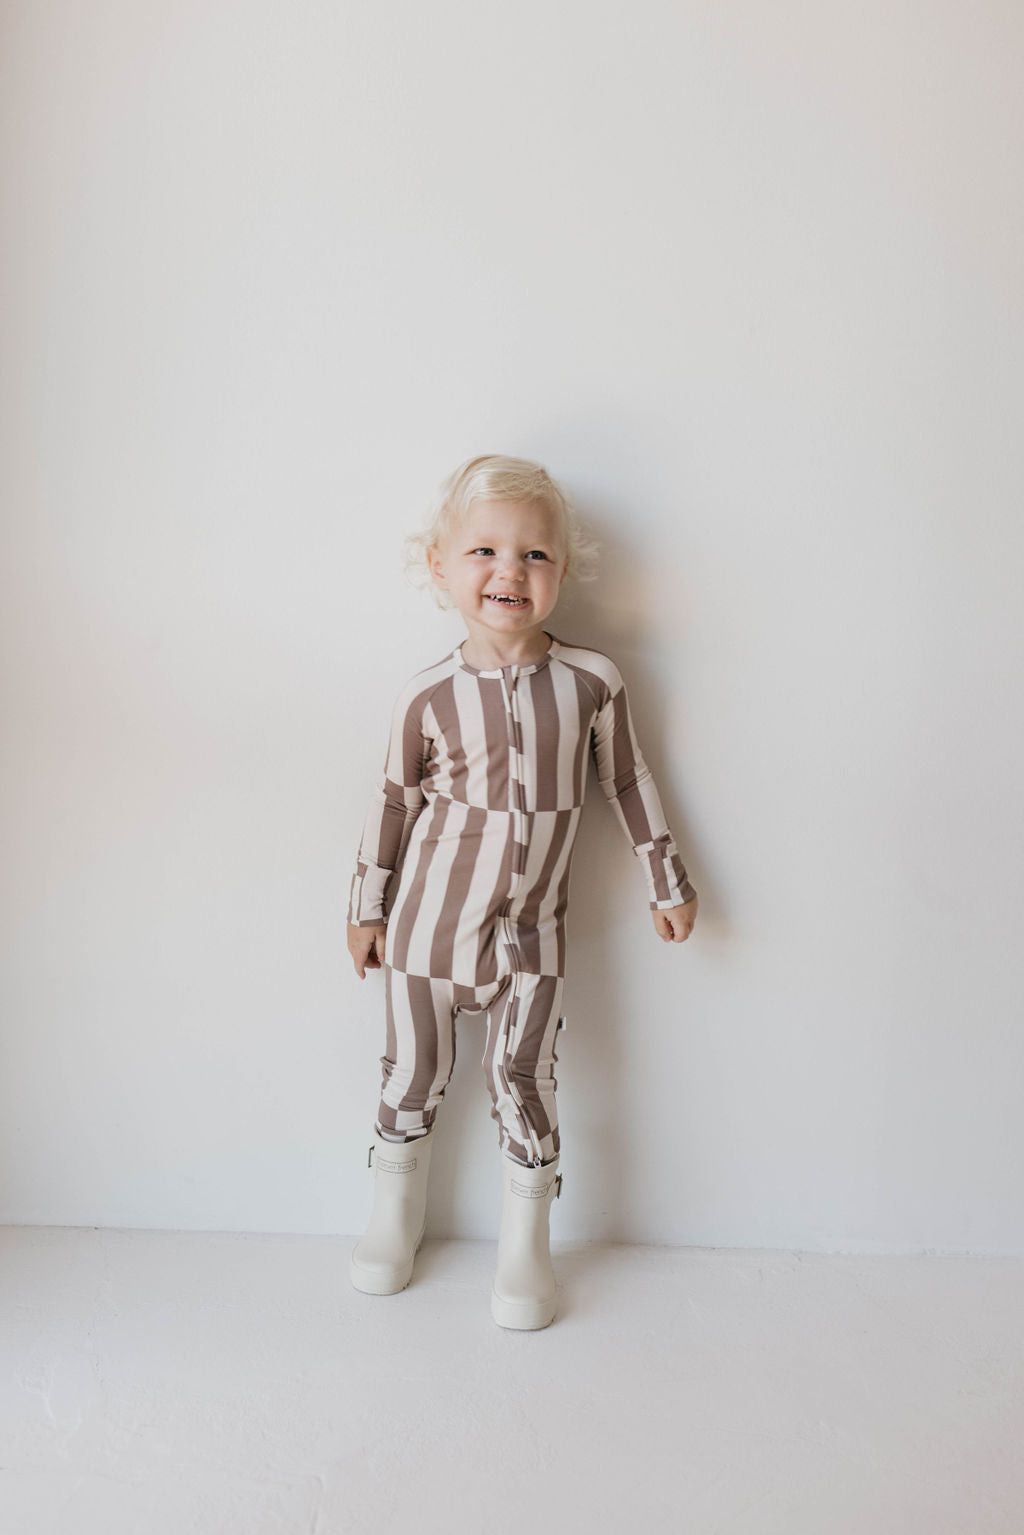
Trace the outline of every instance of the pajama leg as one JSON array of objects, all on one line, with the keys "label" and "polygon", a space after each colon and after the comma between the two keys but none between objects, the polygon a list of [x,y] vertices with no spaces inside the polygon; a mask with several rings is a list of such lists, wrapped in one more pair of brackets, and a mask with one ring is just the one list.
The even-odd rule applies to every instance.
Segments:
[{"label": "pajama leg", "polygon": [[501,980],[487,1002],[488,1028],[482,1064],[492,1099],[491,1115],[499,1125],[499,1147],[507,1157],[527,1167],[553,1162],[560,1149],[555,1093],[556,1033],[562,1021],[560,1013],[564,982],[561,977],[516,973]]},{"label": "pajama leg", "polygon": [[386,1139],[404,1143],[430,1133],[455,1063],[454,990],[452,982],[405,974],[385,962],[386,1036],[385,1054],[380,1057],[382,1089],[376,1124],[377,1131]]}]

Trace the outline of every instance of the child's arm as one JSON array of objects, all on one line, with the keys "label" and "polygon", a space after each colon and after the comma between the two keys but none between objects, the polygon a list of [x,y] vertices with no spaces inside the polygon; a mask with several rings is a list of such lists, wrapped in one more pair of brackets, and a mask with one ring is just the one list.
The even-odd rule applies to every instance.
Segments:
[{"label": "child's arm", "polygon": [[[361,978],[365,964],[378,969],[383,960],[384,934],[387,921],[387,898],[397,887],[390,882],[400,869],[413,825],[426,800],[421,786],[428,743],[422,734],[422,711],[426,695],[413,681],[400,694],[394,706],[384,769],[374,790],[364,826],[350,888],[348,912],[349,947]],[[375,948],[376,960],[369,957]]]},{"label": "child's arm", "polygon": [[680,940],[688,936],[696,912],[697,898],[669,829],[654,779],[643,757],[635,733],[624,684],[618,669],[608,660],[607,683],[608,692],[599,709],[591,732],[591,745],[599,782],[643,869],[656,930],[662,938]]}]

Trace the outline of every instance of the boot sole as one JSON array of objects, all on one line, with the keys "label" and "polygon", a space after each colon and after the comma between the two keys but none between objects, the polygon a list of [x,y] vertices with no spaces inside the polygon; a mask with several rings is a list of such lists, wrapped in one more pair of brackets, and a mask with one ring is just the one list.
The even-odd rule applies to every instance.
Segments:
[{"label": "boot sole", "polygon": [[491,1308],[493,1319],[502,1327],[519,1330],[538,1330],[547,1326],[554,1320],[557,1309],[557,1295],[545,1300],[514,1301],[501,1297],[492,1285]]},{"label": "boot sole", "polygon": [[384,1295],[399,1293],[407,1287],[412,1278],[415,1258],[423,1239],[425,1228],[425,1221],[415,1245],[412,1259],[400,1268],[373,1267],[361,1264],[356,1260],[354,1253],[350,1258],[350,1277],[353,1287],[362,1293]]}]

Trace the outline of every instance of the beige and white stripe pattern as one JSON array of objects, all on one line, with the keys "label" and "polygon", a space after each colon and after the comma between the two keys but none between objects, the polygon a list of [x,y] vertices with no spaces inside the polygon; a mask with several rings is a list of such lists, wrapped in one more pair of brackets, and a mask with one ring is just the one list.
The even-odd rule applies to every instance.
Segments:
[{"label": "beige and white stripe pattern", "polygon": [[390,962],[410,973],[456,980],[471,987],[494,980],[494,918],[504,910],[516,923],[523,969],[538,974],[565,974],[561,932],[571,858],[585,795],[588,746],[594,756],[599,782],[645,873],[650,908],[668,908],[695,894],[667,825],[658,792],[637,742],[622,678],[613,660],[597,650],[562,643],[553,637],[547,655],[531,666],[480,671],[462,660],[461,647],[405,684],[395,704],[385,766],[372,798],[351,883],[348,920],[357,925],[389,924]]},{"label": "beige and white stripe pattern", "polygon": [[609,656],[550,637],[549,652],[533,665],[478,670],[463,659],[461,645],[442,661],[415,674],[395,702],[386,759],[367,817],[351,885],[348,918],[352,924],[388,926],[385,963],[388,1029],[378,1130],[399,1140],[429,1131],[454,1063],[453,1012],[485,1009],[490,1020],[484,1062],[504,1150],[519,1161],[549,1160],[558,1152],[553,1066],[565,967],[565,923],[571,862],[585,795],[589,750],[594,756],[599,782],[643,869],[652,910],[683,903],[694,895],[637,741],[621,675]]},{"label": "beige and white stripe pattern", "polygon": [[564,984],[560,977],[516,973],[510,970],[490,987],[464,988],[450,981],[409,975],[384,963],[387,1025],[385,1053],[381,1056],[382,1088],[375,1127],[383,1138],[406,1141],[430,1132],[454,1067],[456,1047],[455,1019],[458,1012],[487,1012],[487,1026],[482,1062],[503,1153],[526,1166],[550,1162],[560,1151],[555,1094],[556,1034],[566,1021],[560,1011]]}]

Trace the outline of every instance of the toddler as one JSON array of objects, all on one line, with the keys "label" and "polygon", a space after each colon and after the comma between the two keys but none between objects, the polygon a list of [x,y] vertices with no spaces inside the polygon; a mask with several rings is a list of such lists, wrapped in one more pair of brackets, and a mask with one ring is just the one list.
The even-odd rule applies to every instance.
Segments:
[{"label": "toddler", "polygon": [[578,575],[592,552],[568,497],[542,467],[526,460],[488,454],[462,464],[442,485],[428,530],[417,541],[438,602],[459,608],[468,635],[449,655],[413,675],[395,701],[386,760],[365,823],[349,895],[348,946],[360,979],[369,967],[384,969],[386,1037],[380,1100],[373,1132],[374,1202],[370,1225],[351,1255],[351,1281],[359,1291],[388,1295],[406,1287],[425,1226],[426,1191],[435,1120],[455,1063],[455,1013],[485,1012],[487,1024],[483,1063],[502,1155],[503,1201],[491,1311],[499,1326],[522,1329],[543,1328],[555,1318],[556,1284],[549,1252],[549,1206],[561,1190],[554,1067],[556,1032],[564,1026],[565,924],[571,861],[585,794],[590,749],[600,784],[643,869],[656,934],[666,941],[684,941],[693,928],[698,905],[636,738],[621,674],[607,654],[557,638],[543,627],[567,578]]}]

